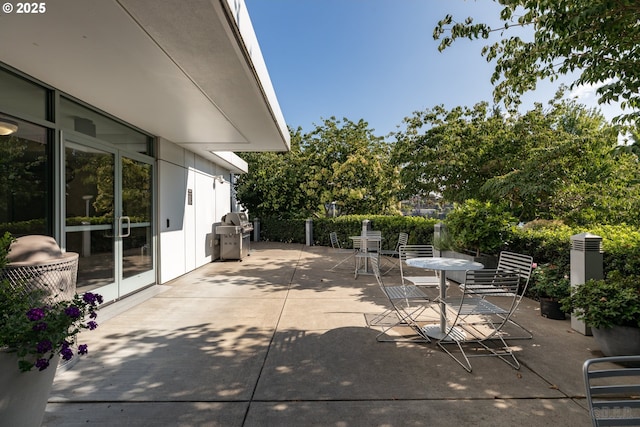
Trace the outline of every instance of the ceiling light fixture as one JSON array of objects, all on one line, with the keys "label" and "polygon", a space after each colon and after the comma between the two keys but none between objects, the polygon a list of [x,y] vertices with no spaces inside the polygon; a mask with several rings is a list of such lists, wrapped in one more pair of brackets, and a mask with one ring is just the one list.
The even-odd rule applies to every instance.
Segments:
[{"label": "ceiling light fixture", "polygon": [[18,130],[18,124],[15,122],[7,119],[1,118],[0,119],[0,136],[4,136],[13,134],[14,133]]}]

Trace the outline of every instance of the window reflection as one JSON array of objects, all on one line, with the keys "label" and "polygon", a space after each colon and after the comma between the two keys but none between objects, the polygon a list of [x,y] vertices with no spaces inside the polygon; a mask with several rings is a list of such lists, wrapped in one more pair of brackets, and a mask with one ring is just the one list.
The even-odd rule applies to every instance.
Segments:
[{"label": "window reflection", "polygon": [[14,236],[33,234],[51,235],[50,216],[51,197],[50,193],[51,169],[48,157],[47,134],[46,128],[0,114],[0,118],[8,119],[18,124],[18,129],[16,133],[10,135],[0,136],[0,232],[10,231]]}]

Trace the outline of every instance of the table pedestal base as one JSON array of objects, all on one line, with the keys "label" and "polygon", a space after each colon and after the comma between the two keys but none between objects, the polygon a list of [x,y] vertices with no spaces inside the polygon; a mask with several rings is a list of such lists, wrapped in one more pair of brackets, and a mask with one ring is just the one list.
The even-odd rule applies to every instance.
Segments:
[{"label": "table pedestal base", "polygon": [[422,331],[429,337],[439,340],[450,341],[461,341],[465,339],[466,335],[464,331],[460,328],[454,328],[447,333],[442,331],[439,325],[427,325],[422,327]]}]

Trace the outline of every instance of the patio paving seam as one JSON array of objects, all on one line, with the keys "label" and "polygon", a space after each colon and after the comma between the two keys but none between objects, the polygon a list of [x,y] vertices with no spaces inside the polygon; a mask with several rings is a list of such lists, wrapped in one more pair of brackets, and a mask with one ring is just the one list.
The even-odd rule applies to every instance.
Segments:
[{"label": "patio paving seam", "polygon": [[266,350],[258,373],[249,399],[241,402],[247,402],[248,404],[245,411],[242,422],[243,427],[246,423],[251,409],[251,405],[254,400],[255,395],[268,359],[273,343],[274,345],[275,338],[278,332],[279,325],[288,299],[296,272],[300,264],[303,252],[303,250],[299,251],[299,252],[287,284],[287,289],[282,302],[275,325]]}]

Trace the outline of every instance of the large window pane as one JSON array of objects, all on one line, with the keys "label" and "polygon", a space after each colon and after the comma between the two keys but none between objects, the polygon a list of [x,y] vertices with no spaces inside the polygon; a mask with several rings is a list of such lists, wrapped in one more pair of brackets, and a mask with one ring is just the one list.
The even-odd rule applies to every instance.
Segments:
[{"label": "large window pane", "polygon": [[17,236],[31,234],[51,235],[51,208],[50,163],[48,159],[47,132],[45,128],[22,121],[15,118],[0,114],[0,118],[8,119],[17,124],[18,128],[16,133],[0,137],[0,232],[8,231]]}]

